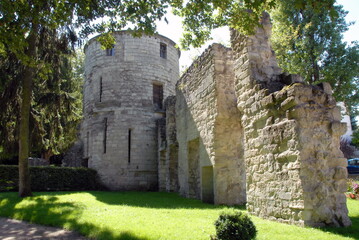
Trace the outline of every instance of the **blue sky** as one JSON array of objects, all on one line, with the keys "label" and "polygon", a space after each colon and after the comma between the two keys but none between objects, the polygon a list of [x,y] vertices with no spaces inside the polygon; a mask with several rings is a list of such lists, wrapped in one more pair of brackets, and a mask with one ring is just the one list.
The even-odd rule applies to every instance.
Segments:
[{"label": "blue sky", "polygon": [[359,0],[337,0],[337,3],[343,6],[346,11],[348,11],[348,16],[347,14],[346,19],[349,23],[349,21],[353,21],[357,22],[354,25],[350,26],[349,30],[344,34],[344,40],[348,42],[355,41],[359,41]]}]

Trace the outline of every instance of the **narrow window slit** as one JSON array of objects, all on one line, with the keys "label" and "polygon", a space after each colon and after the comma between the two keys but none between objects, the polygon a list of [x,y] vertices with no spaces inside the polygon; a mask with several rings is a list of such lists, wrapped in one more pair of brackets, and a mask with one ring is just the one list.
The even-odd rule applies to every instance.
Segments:
[{"label": "narrow window slit", "polygon": [[155,110],[162,110],[163,108],[163,85],[157,84],[153,84],[153,102]]},{"label": "narrow window slit", "polygon": [[107,133],[108,123],[107,118],[104,118],[104,131],[103,146],[103,152],[105,155],[107,148]]},{"label": "narrow window slit", "polygon": [[102,76],[100,79],[100,91],[99,102],[103,101],[102,100],[103,88]]},{"label": "narrow window slit", "polygon": [[106,49],[106,56],[114,56],[115,55],[115,51],[114,47],[112,48]]},{"label": "narrow window slit", "polygon": [[132,129],[129,129],[128,132],[128,163],[132,162],[131,161],[131,141]]}]

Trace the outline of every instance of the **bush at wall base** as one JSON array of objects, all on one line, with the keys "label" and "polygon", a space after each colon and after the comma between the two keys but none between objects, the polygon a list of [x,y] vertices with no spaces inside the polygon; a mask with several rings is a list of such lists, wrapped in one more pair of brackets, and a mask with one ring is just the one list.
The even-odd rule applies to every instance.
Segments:
[{"label": "bush at wall base", "polygon": [[219,217],[215,222],[216,234],[216,239],[221,240],[250,240],[255,239],[257,232],[256,227],[248,216],[248,215],[238,211],[234,211],[230,212],[222,212]]},{"label": "bush at wall base", "polygon": [[[92,169],[86,168],[55,167],[51,166],[43,166],[41,167],[30,167],[31,181],[31,187],[32,191],[65,191],[88,190],[105,190],[100,183],[99,178],[96,171]],[[0,191],[17,191],[18,187],[18,166],[0,165]]]}]

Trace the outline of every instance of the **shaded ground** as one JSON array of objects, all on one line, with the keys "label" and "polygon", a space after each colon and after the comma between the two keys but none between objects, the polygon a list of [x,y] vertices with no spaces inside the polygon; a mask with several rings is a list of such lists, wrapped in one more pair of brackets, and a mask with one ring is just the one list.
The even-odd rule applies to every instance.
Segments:
[{"label": "shaded ground", "polygon": [[12,219],[0,218],[0,239],[5,240],[19,240],[42,239],[60,239],[62,240],[73,239],[85,240],[88,239],[75,232],[68,231],[63,229],[38,225]]}]

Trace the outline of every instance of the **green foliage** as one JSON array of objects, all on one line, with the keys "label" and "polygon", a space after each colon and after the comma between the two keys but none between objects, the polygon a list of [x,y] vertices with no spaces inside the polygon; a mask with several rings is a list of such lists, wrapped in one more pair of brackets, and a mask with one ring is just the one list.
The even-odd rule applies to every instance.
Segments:
[{"label": "green foliage", "polygon": [[32,151],[41,153],[58,154],[64,151],[76,141],[78,127],[82,118],[82,83],[83,85],[82,73],[83,55],[79,54],[75,56],[61,56],[58,68],[52,68],[57,72],[49,74],[46,81],[36,81],[34,85],[34,92],[31,115],[32,131]]},{"label": "green foliage", "polygon": [[359,148],[359,129],[357,129],[353,132],[352,137],[352,144],[358,148]]},{"label": "green foliage", "polygon": [[[49,54],[55,58],[46,60],[52,67],[51,71],[36,78],[33,85],[33,100],[31,106],[30,124],[31,130],[32,153],[42,154],[47,153],[50,155],[65,151],[76,140],[77,134],[77,129],[82,117],[82,101],[83,63],[84,55],[80,50],[76,56],[68,55],[61,55],[48,49],[43,51],[43,54]],[[0,112],[0,145],[4,147],[0,153],[0,158],[8,158],[18,155],[19,123],[20,115],[20,89],[19,84],[21,80],[21,66],[16,64],[16,59],[9,57],[0,59],[0,72],[5,74],[0,74],[0,82],[3,82],[3,91],[0,95],[0,107],[4,110]]]},{"label": "green foliage", "polygon": [[191,0],[189,1],[172,1],[171,5],[174,10],[174,14],[178,15],[184,18],[183,23],[184,33],[181,42],[181,46],[186,49],[190,46],[196,47],[200,47],[205,41],[210,39],[211,30],[223,26],[228,26],[236,29],[244,33],[253,33],[254,26],[258,26],[261,15],[263,11],[274,7],[276,0],[253,1],[245,0],[246,1],[216,0],[209,0],[201,1]]},{"label": "green foliage", "polygon": [[[91,190],[95,190],[104,188],[101,185],[96,171],[92,169],[86,168],[71,168],[57,167],[47,166],[45,167],[30,167],[31,183],[31,188],[36,191],[48,191]],[[18,166],[0,165],[0,174],[1,178],[0,185],[0,191],[11,190],[16,190],[18,186]]]},{"label": "green foliage", "polygon": [[[268,11],[274,8],[279,4],[287,1],[285,0],[254,0],[256,1],[248,0],[239,1],[225,0],[207,0],[201,1],[191,0],[187,1],[177,0],[172,0],[170,4],[174,10],[174,14],[178,15],[184,18],[183,23],[184,33],[181,42],[182,47],[186,49],[190,46],[197,47],[201,46],[205,41],[210,39],[211,30],[223,26],[227,26],[236,29],[245,34],[252,34],[255,26],[259,24],[263,11]],[[333,0],[314,1],[315,0],[295,0],[291,7],[294,9],[312,8],[316,11],[320,11],[327,8],[332,13]]]},{"label": "green foliage", "polygon": [[321,82],[329,82],[333,89],[336,100],[345,102],[350,108],[351,113],[354,113],[359,103],[359,46],[357,42],[354,42],[349,45],[343,42],[343,34],[352,23],[345,23],[345,17],[347,12],[343,10],[342,6],[338,5],[318,11],[315,5],[309,5],[304,8],[294,8],[297,2],[296,0],[290,0],[286,1],[280,1],[276,8],[270,12],[273,22],[272,44],[277,56],[280,67],[287,72],[301,75],[305,81],[311,84],[317,84]]},{"label": "green foliage", "polygon": [[220,214],[219,218],[215,221],[216,233],[218,240],[250,240],[255,238],[257,233],[255,225],[247,215],[243,213],[238,211],[232,212],[224,212]]},{"label": "green foliage", "polygon": [[350,116],[351,126],[352,124],[352,130],[355,131],[359,129],[358,126],[358,121],[356,120],[356,116],[352,114]]},{"label": "green foliage", "polygon": [[347,182],[347,191],[348,193],[359,194],[359,182],[354,180],[355,179],[348,179]]},{"label": "green foliage", "polygon": [[9,191],[10,191],[16,188],[15,187],[15,186],[13,181],[6,180],[0,179],[0,192]]},{"label": "green foliage", "polygon": [[101,46],[102,49],[104,50],[113,48],[113,46],[114,46],[116,42],[115,41],[115,37],[110,33],[106,33],[104,34],[103,34],[97,38],[97,41],[100,42]]}]

